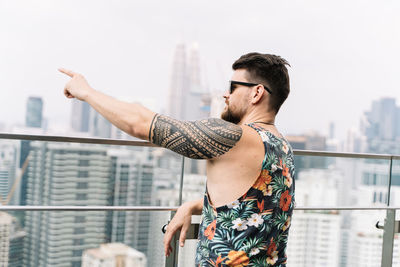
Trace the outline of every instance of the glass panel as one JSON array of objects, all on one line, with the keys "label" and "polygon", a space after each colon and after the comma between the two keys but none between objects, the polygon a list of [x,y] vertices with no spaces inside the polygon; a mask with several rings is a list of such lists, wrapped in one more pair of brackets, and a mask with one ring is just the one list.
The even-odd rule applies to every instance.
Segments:
[{"label": "glass panel", "polygon": [[[383,160],[324,157],[310,156],[295,156],[296,172],[295,178],[296,198],[296,206],[316,206],[321,207],[344,206],[386,206],[388,196],[389,174],[389,160]],[[185,174],[183,192],[183,197],[184,201],[191,200],[203,197],[205,190],[206,179],[205,172],[194,171],[193,165],[197,164],[201,166],[206,162],[187,159],[185,161]],[[392,179],[394,183],[400,183],[400,168],[399,166],[398,182],[396,176]],[[203,170],[201,167],[196,170]]]},{"label": "glass panel", "polygon": [[[162,206],[174,206],[178,204],[179,194],[179,183],[181,171],[181,157],[165,149],[149,147],[114,146],[106,145],[28,141],[0,140],[0,200],[2,205],[102,205],[117,206],[121,205]],[[22,169],[25,162],[29,163],[23,173]]]},{"label": "glass panel", "polygon": [[296,172],[296,202],[297,206],[316,206],[320,207],[343,206],[386,206],[388,196],[389,174],[389,160],[343,158],[308,156],[295,156]]},{"label": "glass panel", "polygon": [[[128,212],[88,211],[26,211],[22,217],[25,221],[22,226],[21,217],[15,217],[13,212],[0,212],[0,256],[1,266],[21,267],[26,266],[40,266],[47,267],[60,265],[65,266],[91,266],[96,261],[102,260],[106,263],[116,259],[117,255],[125,254],[132,261],[130,266],[144,267],[149,266],[165,266],[165,257],[163,253],[163,234],[160,228],[169,221],[170,212]],[[76,220],[77,216],[85,220]]]},{"label": "glass panel", "polygon": [[[392,172],[390,200],[390,205],[396,207],[400,206],[400,160],[393,160],[392,168]],[[394,237],[393,254],[393,265],[391,266],[400,266],[400,237],[399,233],[395,233]],[[400,221],[400,210],[396,210],[396,221]]]},{"label": "glass panel", "polygon": [[359,211],[355,210],[349,211],[309,211],[295,210],[291,224],[287,250],[288,260],[287,267],[307,267],[311,266],[318,267],[336,267],[340,266],[363,267],[367,266],[376,267],[381,266],[382,243],[383,231],[374,227],[377,221],[383,222],[386,215],[386,211]]},{"label": "glass panel", "polygon": [[206,187],[206,160],[196,160],[185,158],[184,169],[184,175],[183,186],[182,199],[184,203],[191,200],[202,199],[204,195]]}]

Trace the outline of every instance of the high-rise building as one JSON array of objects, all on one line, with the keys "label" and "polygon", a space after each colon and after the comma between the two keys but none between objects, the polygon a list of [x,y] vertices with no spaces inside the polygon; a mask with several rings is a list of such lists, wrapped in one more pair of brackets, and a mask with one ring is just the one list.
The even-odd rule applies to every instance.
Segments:
[{"label": "high-rise building", "polygon": [[[326,138],[316,132],[310,132],[299,136],[286,136],[286,140],[287,139],[291,145],[293,149],[306,150],[326,151]],[[326,157],[315,157],[295,156],[294,159],[295,159],[296,169],[299,170],[313,168],[326,168],[327,166]]]},{"label": "high-rise building", "polygon": [[142,253],[124,244],[120,243],[106,243],[108,244],[103,244],[98,248],[89,249],[84,251],[82,258],[82,267],[146,267],[146,256]]},{"label": "high-rise building", "polygon": [[[27,103],[25,118],[25,127],[30,128],[42,128],[43,124],[42,119],[43,121],[43,102],[41,97],[29,97]],[[21,169],[25,162],[30,151],[30,141],[25,140],[21,140],[20,151],[19,166]],[[25,205],[26,195],[26,181],[27,177],[25,173],[22,177],[22,180],[20,184],[20,196],[19,205]],[[26,132],[32,134],[31,130]],[[22,225],[24,222],[22,219]]]},{"label": "high-rise building", "polygon": [[12,216],[4,212],[0,212],[0,266],[8,267],[9,249],[10,239],[12,220]]},{"label": "high-rise building", "polygon": [[43,116],[42,111],[43,113],[43,102],[41,97],[32,97],[32,96],[28,98],[27,105],[25,120],[25,125],[28,127],[42,128],[42,122]]},{"label": "high-rise building", "polygon": [[93,109],[91,108],[90,120],[89,125],[89,131],[92,136],[104,138],[110,138],[111,134],[112,124],[100,114]]},{"label": "high-rise building", "polygon": [[23,262],[23,246],[24,240],[26,236],[26,232],[22,229],[20,224],[19,223],[17,218],[13,217],[12,220],[10,236],[9,253],[9,266],[16,267],[24,267]]},{"label": "high-rise building", "polygon": [[[319,266],[317,267],[328,266],[337,267],[339,262],[340,254],[341,226],[341,217],[339,213],[335,211],[295,211],[292,219],[287,250],[288,258],[288,264],[298,267]],[[298,179],[296,182],[296,204],[303,206],[336,206],[338,201],[338,190],[337,186],[341,176],[337,170],[314,169],[312,170],[304,170],[298,173]]]},{"label": "high-rise building", "polygon": [[71,127],[74,131],[79,132],[88,132],[89,130],[89,124],[90,120],[91,108],[90,106],[87,102],[78,100],[73,98],[72,102],[71,123]]},{"label": "high-rise building", "polygon": [[19,153],[19,149],[18,142],[7,140],[9,141],[0,141],[0,201],[1,199],[0,205],[12,204],[19,205],[19,187],[15,187],[13,192],[11,192],[13,186],[16,178],[16,173]]},{"label": "high-rise building", "polygon": [[183,119],[184,114],[185,90],[189,90],[188,85],[187,69],[186,48],[184,44],[180,44],[176,46],[175,54],[173,60],[169,91],[168,102],[167,115],[177,119]]},{"label": "high-rise building", "polygon": [[210,112],[211,100],[210,94],[206,91],[202,82],[200,68],[200,61],[198,44],[194,43],[189,50],[189,55],[187,58],[186,46],[183,44],[179,44],[176,48],[173,63],[169,93],[167,115],[177,119],[188,120],[195,120],[209,117]]},{"label": "high-rise building", "polygon": [[[110,183],[110,174],[111,160],[107,155],[106,148],[95,146],[87,146],[79,144],[61,144],[37,142],[32,142],[31,161],[28,168],[27,193],[26,201],[27,205],[47,205],[51,206],[78,205],[88,206],[93,205],[108,205],[111,192]],[[81,258],[83,250],[98,246],[106,241],[106,211],[100,211],[78,212],[74,211],[44,212],[26,211],[25,228],[27,234],[24,244],[24,266],[69,266],[74,267],[81,266]]]},{"label": "high-rise building", "polygon": [[0,212],[0,266],[5,267],[9,266],[12,267],[23,267],[23,241],[25,236],[25,232],[21,229],[15,217],[14,217],[9,214],[4,212]]},{"label": "high-rise building", "polygon": [[374,153],[383,153],[396,154],[400,153],[400,107],[397,106],[395,98],[382,98],[373,102],[370,111],[365,112],[365,117],[361,126],[361,130],[366,137],[368,146],[366,151]]},{"label": "high-rise building", "polygon": [[[112,161],[111,178],[113,184],[112,205],[117,206],[149,206],[152,204],[155,161],[152,157],[151,148],[135,148],[124,150],[109,150],[109,155]],[[130,246],[148,255],[152,254],[153,248],[148,247],[148,241],[151,235],[150,228],[150,212],[145,211],[141,212],[125,212],[113,211],[109,220],[111,223],[108,233],[111,242],[120,242]]]}]

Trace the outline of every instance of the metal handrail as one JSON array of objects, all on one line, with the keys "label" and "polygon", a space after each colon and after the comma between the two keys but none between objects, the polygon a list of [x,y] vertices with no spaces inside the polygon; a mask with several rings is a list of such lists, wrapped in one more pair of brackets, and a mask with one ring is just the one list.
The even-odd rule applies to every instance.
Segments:
[{"label": "metal handrail", "polygon": [[98,144],[107,145],[133,146],[150,147],[156,147],[156,145],[146,141],[123,140],[115,139],[102,138],[80,137],[53,136],[49,135],[38,135],[16,134],[0,133],[0,139],[26,140],[33,141],[61,142],[72,143]]},{"label": "metal handrail", "polygon": [[[27,211],[105,211],[103,210],[112,211],[175,211],[179,208],[176,206],[169,206],[165,207],[159,206],[13,206],[0,206],[0,211],[20,210]],[[333,210],[400,210],[400,207],[392,207],[388,206],[380,207],[358,206],[352,207],[339,206],[323,207],[309,207],[302,206],[298,207],[295,207],[294,210],[322,210],[320,211],[326,210],[328,211]]]},{"label": "metal handrail", "polygon": [[[156,145],[146,141],[121,140],[115,139],[100,138],[78,137],[55,136],[45,135],[38,135],[16,134],[0,133],[0,139],[28,140],[35,141],[61,142],[95,144],[112,145],[134,146],[149,147],[157,147]],[[328,157],[351,158],[380,159],[388,159],[386,160],[395,159],[400,159],[400,155],[383,154],[363,153],[337,152],[322,151],[300,150],[295,149],[293,151],[295,155],[304,156],[321,156]]]}]

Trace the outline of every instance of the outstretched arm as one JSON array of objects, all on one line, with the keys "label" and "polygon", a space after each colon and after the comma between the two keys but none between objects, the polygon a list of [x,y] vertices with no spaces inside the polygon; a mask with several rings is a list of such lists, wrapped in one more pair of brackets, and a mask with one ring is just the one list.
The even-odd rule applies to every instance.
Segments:
[{"label": "outstretched arm", "polygon": [[66,85],[64,89],[64,94],[69,98],[75,98],[87,102],[98,112],[117,127],[131,135],[169,149],[184,156],[195,159],[211,159],[222,155],[229,151],[240,139],[242,135],[242,129],[240,126],[227,122],[223,120],[214,118],[191,122],[187,121],[181,121],[161,115],[156,114],[139,104],[123,102],[97,91],[90,87],[85,78],[80,74],[64,69],[59,70],[72,78]]}]

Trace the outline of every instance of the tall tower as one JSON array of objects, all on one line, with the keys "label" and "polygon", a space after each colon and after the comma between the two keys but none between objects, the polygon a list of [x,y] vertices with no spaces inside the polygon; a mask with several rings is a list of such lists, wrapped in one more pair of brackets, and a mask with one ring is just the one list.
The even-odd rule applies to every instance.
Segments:
[{"label": "tall tower", "polygon": [[[0,205],[11,204],[18,205],[19,191],[10,192],[15,181],[16,175],[16,166],[18,158],[18,152],[19,146],[18,148],[17,142],[11,141],[0,141],[0,196],[3,203],[0,203]],[[10,193],[14,193],[12,196],[11,202],[5,203]]]},{"label": "tall tower", "polygon": [[393,98],[382,98],[373,102],[370,111],[365,112],[365,126],[362,130],[367,139],[368,152],[398,154],[400,151],[400,147],[399,143],[400,139],[400,108],[396,104],[396,100]]},{"label": "tall tower", "polygon": [[176,49],[174,59],[171,80],[171,84],[169,92],[168,115],[174,118],[184,120],[196,120],[208,117],[210,113],[211,99],[211,95],[205,92],[201,77],[199,49],[197,42],[190,47],[188,58],[186,55],[186,48],[184,44],[179,44]]},{"label": "tall tower", "polygon": [[[42,98],[38,97],[29,97],[27,103],[25,118],[25,127],[42,128],[42,122],[43,114],[42,116],[43,107],[43,103]],[[30,141],[22,140],[21,142],[19,167],[21,168],[26,160],[30,150]],[[22,205],[26,205],[26,181],[27,177],[24,173],[20,185],[20,199],[18,204]],[[22,225],[25,222],[22,220]]]},{"label": "tall tower", "polygon": [[73,98],[72,103],[71,123],[71,127],[74,131],[81,132],[88,132],[89,130],[89,124],[91,109],[90,105],[87,102],[78,100]]},{"label": "tall tower", "polygon": [[177,119],[183,119],[184,113],[184,104],[186,92],[188,89],[187,66],[186,65],[186,48],[184,44],[179,44],[176,48],[174,57],[173,62],[169,92],[168,101],[168,106],[167,115]]},{"label": "tall tower", "polygon": [[[142,151],[132,150],[110,150],[109,154],[112,160],[112,168],[111,179],[114,183],[113,202],[113,206],[150,206],[152,202],[153,183],[154,175],[155,162],[150,156],[150,148],[138,148]],[[120,212],[116,211],[112,213],[112,227],[109,232],[111,238],[110,242],[121,242],[148,255],[152,255],[152,248],[148,248],[148,241],[150,237],[150,213],[145,211],[141,212]]]},{"label": "tall tower", "polygon": [[[60,144],[37,142],[32,142],[31,159],[28,169],[27,194],[26,205],[46,205],[53,206],[76,205],[88,206],[93,205],[108,205],[110,192],[110,167],[111,163],[104,147],[90,146],[79,144]],[[24,244],[24,266],[44,266],[67,266],[74,267],[81,266],[81,258],[83,250],[98,246],[106,241],[105,231],[107,211],[78,212],[74,211],[44,212],[26,211],[25,226],[27,234]]]},{"label": "tall tower", "polygon": [[25,125],[28,127],[42,128],[42,122],[43,114],[42,116],[43,106],[43,102],[41,97],[34,97],[32,96],[28,98],[27,105],[25,120]]}]

